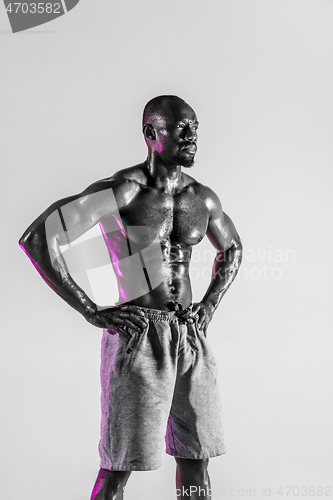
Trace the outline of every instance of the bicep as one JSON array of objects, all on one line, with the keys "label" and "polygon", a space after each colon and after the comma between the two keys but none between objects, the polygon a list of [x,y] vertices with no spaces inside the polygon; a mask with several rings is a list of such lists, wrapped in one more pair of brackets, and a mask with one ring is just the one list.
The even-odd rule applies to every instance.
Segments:
[{"label": "bicep", "polygon": [[56,204],[50,212],[45,221],[45,226],[46,236],[48,240],[54,238],[58,241],[59,245],[69,244],[78,238],[94,226],[97,222],[94,216],[93,207],[90,206],[89,200],[85,201],[83,197],[79,196],[80,197],[62,200],[62,202]]},{"label": "bicep", "polygon": [[222,209],[220,201],[215,193],[213,193],[208,202],[209,214],[209,220],[207,230],[207,236],[217,251],[226,251],[233,246],[236,247],[241,247],[241,241],[234,224],[231,219]]},{"label": "bicep", "polygon": [[61,200],[51,206],[45,219],[45,229],[47,238],[56,238],[60,245],[68,244],[74,241],[97,224],[103,217],[115,215],[117,212],[117,206],[112,188],[96,191],[86,190],[78,195]]},{"label": "bicep", "polygon": [[241,244],[239,236],[233,223],[229,216],[224,212],[223,212],[221,216],[214,219],[210,219],[208,226],[207,232],[207,236],[215,248],[219,251],[226,251],[233,246],[240,247]]}]

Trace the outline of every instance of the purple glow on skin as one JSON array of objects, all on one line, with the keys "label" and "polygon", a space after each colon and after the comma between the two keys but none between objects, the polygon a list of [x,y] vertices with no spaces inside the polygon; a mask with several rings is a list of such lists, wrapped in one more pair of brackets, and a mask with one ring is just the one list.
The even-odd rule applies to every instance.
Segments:
[{"label": "purple glow on skin", "polygon": [[[113,268],[117,278],[118,285],[119,297],[123,297],[123,300],[117,302],[121,303],[128,302],[131,298],[127,297],[125,289],[121,285],[118,277],[122,277],[122,273],[116,263],[117,261],[119,262],[118,256],[114,256],[114,252],[113,252],[111,247],[107,244],[108,238],[107,234],[102,224],[100,222],[99,224],[100,228],[103,235],[104,239],[105,242],[109,252],[110,252]],[[114,240],[113,244],[116,248],[117,253],[119,254],[121,250],[120,245],[116,245],[116,243]],[[118,224],[120,225],[119,221],[117,220]]]},{"label": "purple glow on skin", "polygon": [[159,153],[161,153],[163,150],[162,146],[156,146],[156,151]]},{"label": "purple glow on skin", "polygon": [[[118,288],[119,294],[119,298],[118,302],[123,303],[128,302],[131,298],[127,295],[126,291],[120,282],[120,279],[123,275],[117,263],[120,264],[117,254],[121,253],[120,243],[118,246],[116,241],[112,241],[113,248],[107,243],[109,240],[107,233],[101,223],[99,223],[100,228],[102,233],[107,247],[110,254],[113,268],[117,278]],[[117,221],[120,227],[121,226],[118,220]],[[113,251],[116,250],[116,252]]]},{"label": "purple glow on skin", "polygon": [[129,296],[128,297],[125,290],[119,283],[118,287],[119,291],[119,295],[121,298],[122,296],[124,300],[118,302],[121,304],[128,302],[130,300],[131,300]]},{"label": "purple glow on skin", "polygon": [[53,285],[51,281],[47,279],[43,275],[39,270],[39,266],[37,262],[33,259],[32,258],[24,247],[23,244],[19,243],[19,245],[23,250],[29,258],[32,263],[37,271],[43,279],[50,287],[52,290],[56,291],[56,289]]},{"label": "purple glow on skin", "polygon": [[35,261],[32,260],[29,254],[24,247],[23,244],[19,243],[19,245],[29,258],[32,262],[35,267],[37,268],[37,263],[36,265]]},{"label": "purple glow on skin", "polygon": [[94,499],[95,499],[97,495],[101,488],[104,481],[104,479],[100,474],[97,479],[93,489],[91,498]]},{"label": "purple glow on skin", "polygon": [[[38,269],[38,265],[36,261],[34,261],[24,247],[23,244],[20,243],[19,245],[23,250],[29,258],[34,266],[39,273]],[[39,274],[41,274],[40,272]]]},{"label": "purple glow on skin", "polygon": [[[116,256],[114,260],[113,253],[114,255],[113,249],[108,243],[108,241],[110,241],[108,237],[108,233],[104,228],[100,221],[99,223],[100,229],[104,238],[105,243],[108,249],[108,250],[112,256],[112,261],[117,260],[119,259]],[[117,245],[116,241],[112,241],[112,245],[118,254],[122,251],[121,250],[120,245]],[[119,224],[120,228],[121,226],[118,220],[117,221],[117,223]],[[128,236],[125,234],[123,234],[124,237]]]}]

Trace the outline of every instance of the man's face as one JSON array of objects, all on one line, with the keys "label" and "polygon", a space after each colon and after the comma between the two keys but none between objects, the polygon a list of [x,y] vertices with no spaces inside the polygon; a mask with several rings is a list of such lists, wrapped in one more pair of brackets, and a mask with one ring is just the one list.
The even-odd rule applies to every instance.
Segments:
[{"label": "man's face", "polygon": [[180,165],[186,167],[192,167],[194,163],[194,159],[197,149],[197,135],[198,123],[196,115],[194,111],[189,105],[182,101],[177,101],[173,102],[167,101],[162,110],[159,117],[155,120],[154,128],[157,134],[155,148],[163,160],[174,165]]}]

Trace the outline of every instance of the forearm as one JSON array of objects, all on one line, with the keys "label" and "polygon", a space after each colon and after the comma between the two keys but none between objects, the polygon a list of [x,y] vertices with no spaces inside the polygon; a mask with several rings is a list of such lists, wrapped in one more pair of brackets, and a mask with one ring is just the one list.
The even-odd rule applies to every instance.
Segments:
[{"label": "forearm", "polygon": [[241,243],[233,245],[231,248],[224,252],[218,252],[213,265],[212,280],[204,297],[201,302],[211,306],[215,310],[219,304],[222,298],[234,280],[239,269],[242,259],[242,247]]},{"label": "forearm", "polygon": [[78,285],[72,278],[59,248],[56,258],[51,258],[48,244],[47,243],[44,229],[40,229],[35,232],[28,232],[20,239],[19,244],[28,256],[36,269],[48,286],[52,289],[64,300],[72,307],[79,312],[86,318],[94,314],[97,309],[96,305]]}]

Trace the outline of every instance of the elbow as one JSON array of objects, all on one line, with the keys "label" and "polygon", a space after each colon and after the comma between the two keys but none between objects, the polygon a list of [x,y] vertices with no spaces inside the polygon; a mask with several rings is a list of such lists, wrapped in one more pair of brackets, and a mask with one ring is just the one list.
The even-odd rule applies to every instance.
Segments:
[{"label": "elbow", "polygon": [[38,232],[32,231],[27,230],[21,237],[18,242],[20,247],[25,251],[25,253],[31,256],[33,255],[35,250],[39,247],[40,239]]},{"label": "elbow", "polygon": [[230,248],[228,249],[231,250],[235,253],[236,252],[240,255],[244,254],[243,253],[243,246],[241,240],[237,238],[238,239],[234,239]]},{"label": "elbow", "polygon": [[238,262],[238,265],[240,265],[242,261],[243,255],[243,246],[241,240],[237,238],[237,240],[235,239],[234,238],[232,246],[229,249],[228,251],[232,257],[229,258],[231,258],[237,262]]},{"label": "elbow", "polygon": [[25,249],[27,244],[27,241],[31,233],[29,232],[25,232],[20,238],[18,242],[19,246],[23,249]]},{"label": "elbow", "polygon": [[227,261],[225,260],[231,261],[235,260],[239,262],[239,264],[241,263],[243,254],[243,247],[241,242],[240,239],[235,240],[235,238],[232,242],[231,246],[226,249],[221,249],[217,251],[217,260],[220,261]]},{"label": "elbow", "polygon": [[23,234],[19,240],[19,245],[25,253],[30,259],[32,259],[33,249],[32,250],[31,239],[31,232],[27,232]]},{"label": "elbow", "polygon": [[27,249],[32,247],[34,242],[36,239],[36,234],[31,231],[27,230],[28,231],[25,231],[19,240],[19,246],[22,248],[27,250]]}]

